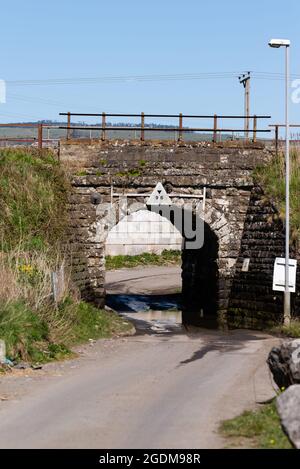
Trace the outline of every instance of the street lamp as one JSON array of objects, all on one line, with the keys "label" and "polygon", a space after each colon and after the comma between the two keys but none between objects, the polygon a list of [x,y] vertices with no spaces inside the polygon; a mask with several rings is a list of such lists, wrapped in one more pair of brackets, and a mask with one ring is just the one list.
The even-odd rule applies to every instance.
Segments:
[{"label": "street lamp", "polygon": [[289,250],[290,226],[289,219],[290,207],[289,200],[290,184],[289,149],[290,144],[289,113],[289,56],[290,40],[284,39],[271,39],[269,43],[269,47],[276,48],[285,47],[285,121],[286,119],[285,126],[286,131],[285,142],[285,193],[286,208],[285,219],[285,280],[284,303],[284,324],[289,325],[291,317],[290,306],[289,276]]}]

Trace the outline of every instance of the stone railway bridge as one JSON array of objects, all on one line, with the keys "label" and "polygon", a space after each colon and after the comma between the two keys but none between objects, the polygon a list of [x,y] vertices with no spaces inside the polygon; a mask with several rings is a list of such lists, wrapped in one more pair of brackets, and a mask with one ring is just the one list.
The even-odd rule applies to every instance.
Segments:
[{"label": "stone railway bridge", "polygon": [[[119,202],[112,196],[112,187],[114,193],[134,194],[129,198],[128,214],[133,204],[139,202],[145,207],[145,197],[139,194],[151,193],[159,181],[168,191],[179,195],[172,198],[173,205],[181,208],[186,201],[185,195],[189,195],[189,201],[204,220],[205,239],[203,247],[197,250],[183,249],[182,258],[182,286],[184,310],[184,323],[198,323],[201,314],[205,318],[218,318],[234,326],[256,327],[272,319],[279,320],[282,310],[282,293],[272,292],[272,277],[274,257],[284,255],[284,234],[280,222],[274,222],[276,210],[264,195],[262,189],[254,184],[252,174],[255,167],[269,162],[272,157],[272,151],[257,143],[242,144],[221,144],[117,141],[65,140],[60,143],[59,158],[70,174],[72,189],[68,206],[70,218],[68,235],[70,242],[74,279],[85,298],[102,306],[105,302],[105,241],[111,225],[110,208]],[[205,188],[205,208],[200,197]]]}]

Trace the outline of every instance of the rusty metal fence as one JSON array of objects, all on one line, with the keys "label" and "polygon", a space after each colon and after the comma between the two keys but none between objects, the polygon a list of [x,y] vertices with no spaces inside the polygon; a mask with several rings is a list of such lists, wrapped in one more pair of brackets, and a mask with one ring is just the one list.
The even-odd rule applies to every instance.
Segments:
[{"label": "rusty metal fence", "polygon": [[[62,112],[59,116],[67,116],[67,122],[65,126],[59,126],[59,129],[66,130],[66,137],[68,140],[73,138],[73,131],[83,131],[98,132],[98,138],[104,141],[108,138],[108,131],[133,132],[138,135],[141,141],[145,141],[145,132],[149,132],[154,134],[158,132],[172,132],[178,135],[178,142],[183,141],[183,137],[185,133],[211,133],[212,138],[211,141],[217,143],[218,137],[222,139],[222,135],[239,133],[240,134],[252,133],[252,141],[256,142],[258,134],[269,133],[272,131],[267,128],[258,128],[258,124],[259,120],[270,119],[272,116],[256,115],[249,116],[233,115],[197,115],[171,114],[147,114],[143,113],[137,114],[105,113],[80,113]],[[239,120],[245,122],[245,119],[252,123],[252,128],[246,129],[231,127],[220,127],[219,120]],[[107,121],[108,117],[117,118],[139,118],[139,125],[109,125]],[[101,125],[84,125],[72,124],[71,117],[86,117],[101,118]],[[190,127],[184,126],[184,119],[201,119],[212,120],[212,127]],[[178,126],[166,126],[150,124],[146,125],[145,119],[161,119],[178,119]]]},{"label": "rusty metal fence", "polygon": [[30,144],[35,145],[42,150],[43,146],[47,146],[50,142],[55,144],[59,140],[56,138],[49,138],[49,132],[48,135],[48,139],[45,135],[45,130],[58,129],[58,126],[54,125],[45,124],[39,123],[10,123],[6,124],[0,123],[0,129],[22,129],[31,130],[32,135],[12,135],[0,135],[0,144],[5,144]]},{"label": "rusty metal fence", "polygon": [[[159,139],[174,136],[174,140],[181,142],[190,138],[195,141],[211,141],[216,143],[224,138],[233,140],[240,139],[241,134],[248,141],[246,130],[232,126],[221,127],[220,120],[231,121],[244,121],[246,116],[230,115],[197,115],[171,114],[139,114],[101,113],[97,114],[65,112],[59,114],[67,117],[66,125],[39,123],[14,123],[0,124],[0,146],[15,145],[31,145],[36,146],[40,149],[50,146],[56,146],[61,138],[73,139],[76,131],[76,138],[86,138],[87,131],[90,139],[95,138],[104,141],[109,138],[110,133],[121,138],[126,138],[125,131],[135,139],[139,139],[143,142],[147,138],[152,139],[151,135]],[[254,115],[247,117],[252,125],[247,131],[251,136],[253,142],[257,142],[257,136],[271,132],[270,128],[258,128],[259,120],[270,119],[270,116]],[[88,125],[71,122],[72,117],[84,117],[101,118],[101,124]],[[211,120],[211,126],[203,127],[197,126],[191,127],[184,125],[189,119]],[[138,119],[139,124],[124,124],[114,125],[109,123],[107,118]],[[146,119],[156,120],[161,119],[170,119],[178,121],[178,125],[160,125],[152,123],[147,124]],[[276,133],[278,145],[278,124]],[[13,129],[6,132],[1,129]]]},{"label": "rusty metal fence", "polygon": [[[269,126],[274,132],[274,135],[275,147],[276,154],[285,147],[285,136],[283,137],[280,136],[280,131],[281,129],[285,129],[285,124],[273,124]],[[292,147],[300,148],[300,132],[291,132],[290,135],[290,143]],[[293,129],[300,129],[300,124],[290,124],[290,128]]]}]

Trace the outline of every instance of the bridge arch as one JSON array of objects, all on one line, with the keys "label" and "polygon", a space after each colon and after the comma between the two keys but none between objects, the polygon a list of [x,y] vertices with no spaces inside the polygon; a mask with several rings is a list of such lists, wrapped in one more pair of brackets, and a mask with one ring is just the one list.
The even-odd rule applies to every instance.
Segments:
[{"label": "bridge arch", "polygon": [[[216,320],[218,311],[218,267],[219,245],[218,237],[207,222],[201,209],[202,205],[197,202],[193,204],[192,209],[186,209],[183,199],[178,198],[166,211],[166,207],[160,206],[155,207],[147,205],[146,200],[140,200],[133,199],[129,201],[120,199],[112,204],[106,204],[106,207],[99,206],[97,223],[99,234],[104,242],[108,239],[109,234],[123,221],[135,213],[145,211],[155,213],[160,217],[167,218],[169,222],[173,224],[175,229],[182,237],[182,261],[181,265],[182,289],[182,323],[198,325],[209,320]],[[187,236],[183,224],[187,215],[191,221],[194,230],[201,228],[203,240],[195,246]],[[219,220],[218,214],[214,213],[214,219]]]}]

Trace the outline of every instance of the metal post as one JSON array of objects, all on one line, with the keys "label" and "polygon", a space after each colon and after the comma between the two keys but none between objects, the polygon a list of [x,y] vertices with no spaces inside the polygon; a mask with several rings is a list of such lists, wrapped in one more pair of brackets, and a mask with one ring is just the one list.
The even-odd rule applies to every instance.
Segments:
[{"label": "metal post", "polygon": [[279,126],[277,125],[275,125],[275,149],[276,157],[278,156],[278,152],[279,138]]},{"label": "metal post", "polygon": [[245,116],[244,131],[245,139],[248,140],[249,136],[249,126],[250,106],[250,82],[251,76],[249,71],[247,75],[244,74],[238,78],[240,82],[243,86],[245,91],[244,92],[244,112]]},{"label": "metal post", "polygon": [[181,142],[182,142],[183,138],[182,137],[183,121],[183,117],[181,112],[179,115],[179,132],[178,141]]},{"label": "metal post", "polygon": [[205,212],[206,200],[206,185],[203,189],[203,203],[202,205],[203,213]]},{"label": "metal post", "polygon": [[70,139],[70,135],[71,119],[71,114],[72,113],[68,112],[67,117],[67,125],[68,129],[67,130],[67,140]]},{"label": "metal post", "polygon": [[41,150],[42,150],[43,144],[43,126],[42,124],[38,124],[38,149]]},{"label": "metal post", "polygon": [[257,139],[257,117],[258,116],[254,115],[253,122],[253,142],[255,143]]},{"label": "metal post", "polygon": [[285,231],[286,229],[285,238],[285,281],[284,304],[284,324],[289,326],[291,318],[290,303],[289,278],[289,246],[290,224],[290,219],[289,221],[290,213],[289,195],[290,191],[290,167],[289,152],[290,140],[289,113],[289,46],[286,46],[285,63],[286,75],[285,94],[286,94],[285,98],[286,102],[285,105],[286,133],[285,140],[286,138],[285,153],[285,167],[286,175],[285,173],[286,195],[286,210]]},{"label": "metal post", "polygon": [[246,130],[245,135],[246,140],[250,139],[249,138],[249,124],[250,106],[250,74],[249,77],[246,82],[245,91],[245,111],[246,109],[245,130]]},{"label": "metal post", "polygon": [[106,128],[106,116],[104,111],[102,114],[102,127],[101,140],[104,141],[105,141],[106,135],[105,126]]},{"label": "metal post", "polygon": [[141,115],[141,134],[140,138],[142,142],[143,141],[145,140],[144,133],[144,127],[145,121],[144,112],[142,112]]},{"label": "metal post", "polygon": [[216,143],[217,141],[217,116],[215,113],[214,118],[214,127],[213,138],[213,142]]}]

